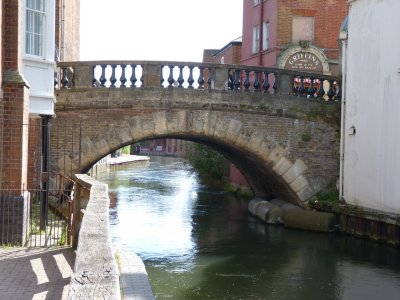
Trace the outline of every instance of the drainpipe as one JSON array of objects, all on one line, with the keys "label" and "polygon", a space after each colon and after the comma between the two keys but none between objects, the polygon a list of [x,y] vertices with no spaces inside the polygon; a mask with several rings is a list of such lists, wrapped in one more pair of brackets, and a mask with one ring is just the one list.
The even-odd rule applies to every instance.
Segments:
[{"label": "drainpipe", "polygon": [[61,61],[65,61],[65,44],[66,46],[65,39],[65,22],[66,14],[65,10],[66,5],[65,4],[65,0],[62,0],[61,17],[61,44],[60,55],[60,59]]},{"label": "drainpipe", "polygon": [[52,116],[46,115],[41,116],[42,120],[42,188],[40,206],[40,227],[43,231],[46,227],[48,218],[48,208],[49,188],[48,184],[49,176],[48,171],[49,171],[50,137],[50,133],[49,122]]},{"label": "drainpipe", "polygon": [[346,124],[345,120],[346,114],[346,90],[347,68],[347,41],[348,35],[347,31],[341,31],[339,35],[339,40],[341,44],[342,50],[342,91],[341,114],[341,126],[340,149],[340,163],[339,186],[339,199],[344,201],[344,166],[345,144]]},{"label": "drainpipe", "polygon": [[263,66],[262,58],[262,54],[263,38],[264,33],[263,32],[263,19],[264,13],[263,15],[264,7],[264,0],[262,0],[260,4],[260,23],[259,23],[260,28],[259,45],[259,66]]}]

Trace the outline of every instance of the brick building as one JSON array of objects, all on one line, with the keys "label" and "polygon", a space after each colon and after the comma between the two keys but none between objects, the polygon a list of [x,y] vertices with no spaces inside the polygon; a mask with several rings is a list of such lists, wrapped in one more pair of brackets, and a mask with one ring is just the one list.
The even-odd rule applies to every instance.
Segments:
[{"label": "brick building", "polygon": [[[205,49],[203,53],[203,62],[207,63],[238,64],[256,66],[277,67],[303,71],[318,72],[331,75],[340,75],[340,49],[338,39],[341,24],[348,14],[349,6],[348,0],[243,0],[243,26],[242,37],[232,41],[220,49]],[[231,165],[230,175],[232,183],[242,186],[246,186],[245,180],[235,166]]]},{"label": "brick building", "polygon": [[42,138],[46,136],[49,122],[54,113],[54,79],[55,63],[58,58],[78,59],[79,46],[79,0],[68,1],[62,0],[0,0],[0,30],[1,34],[0,45],[0,193],[0,243],[24,243],[27,233],[27,223],[29,213],[30,197],[29,189],[40,187],[41,183],[40,175],[43,170],[43,159],[46,153]]},{"label": "brick building", "polygon": [[348,0],[243,0],[243,37],[241,61],[243,65],[266,66],[277,66],[277,67],[336,75],[340,73],[339,62],[340,54],[338,40],[338,35],[341,24],[347,15],[349,7]]}]

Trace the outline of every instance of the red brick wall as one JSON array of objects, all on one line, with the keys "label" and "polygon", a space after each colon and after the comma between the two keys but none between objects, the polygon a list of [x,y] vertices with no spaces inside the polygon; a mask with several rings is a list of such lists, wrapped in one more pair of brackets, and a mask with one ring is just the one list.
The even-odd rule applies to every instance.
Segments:
[{"label": "red brick wall", "polygon": [[[80,0],[56,0],[56,19],[55,42],[61,54],[60,59],[66,61],[79,61],[80,43],[80,32],[79,28],[80,24]],[[64,34],[62,34],[62,27],[64,24]],[[65,43],[61,42],[64,36]],[[63,8],[63,1],[65,6]]]},{"label": "red brick wall", "polygon": [[313,44],[321,48],[325,48],[325,53],[329,59],[338,59],[339,55],[338,36],[340,27],[342,22],[348,13],[349,5],[347,0],[283,0],[278,2],[278,25],[277,44],[283,46],[291,43],[292,39],[292,17],[297,16],[309,16],[315,18],[314,29],[314,39]]},{"label": "red brick wall", "polygon": [[3,103],[4,111],[3,122],[2,159],[2,174],[1,189],[22,190],[27,188],[27,168],[28,124],[28,91],[24,83],[4,83],[4,91]]},{"label": "red brick wall", "polygon": [[[349,5],[347,0],[265,0],[263,6],[263,21],[268,21],[270,26],[269,44],[270,46],[267,51],[262,51],[261,65],[266,66],[274,66],[276,63],[276,58],[282,48],[286,47],[292,43],[292,18],[295,16],[311,16],[315,18],[314,29],[314,40],[312,43],[316,46],[324,49],[325,53],[329,59],[339,59],[339,47],[337,41],[340,27],[342,22],[348,13]],[[259,54],[252,54],[252,30],[253,26],[258,24],[262,26],[260,19],[261,9],[262,5],[253,6],[253,1],[247,0],[243,0],[243,28],[242,63],[249,65],[260,65],[260,59]]]},{"label": "red brick wall", "polygon": [[27,160],[28,130],[28,90],[21,76],[22,66],[22,45],[21,40],[22,36],[23,0],[3,0],[2,7],[2,33],[1,37],[2,51],[2,82],[3,94],[2,109],[0,117],[2,122],[2,131],[1,154],[0,188],[21,190],[27,188]]}]

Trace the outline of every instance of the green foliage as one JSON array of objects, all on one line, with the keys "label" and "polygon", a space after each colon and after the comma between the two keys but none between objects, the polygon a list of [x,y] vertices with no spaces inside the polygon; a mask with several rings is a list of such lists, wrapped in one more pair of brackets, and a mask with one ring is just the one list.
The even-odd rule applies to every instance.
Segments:
[{"label": "green foliage", "polygon": [[127,146],[126,146],[122,148],[121,147],[121,152],[124,154],[130,154],[130,147],[132,146],[129,145]]},{"label": "green foliage", "polygon": [[339,192],[336,190],[329,190],[331,191],[322,192],[318,192],[316,195],[317,200],[320,201],[329,202],[333,203],[338,202],[339,198]]},{"label": "green foliage", "polygon": [[227,173],[229,166],[228,162],[221,154],[202,144],[194,143],[186,151],[187,158],[189,162],[198,173],[201,178],[206,180],[222,182],[224,178]]}]

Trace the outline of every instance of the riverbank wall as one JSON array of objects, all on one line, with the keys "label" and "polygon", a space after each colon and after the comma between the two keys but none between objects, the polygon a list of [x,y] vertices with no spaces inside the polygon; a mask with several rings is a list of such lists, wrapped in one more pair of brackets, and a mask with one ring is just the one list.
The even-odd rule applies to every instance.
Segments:
[{"label": "riverbank wall", "polygon": [[123,156],[115,157],[107,156],[94,165],[89,171],[89,176],[96,178],[100,174],[105,172],[118,170],[130,166],[144,164],[149,163],[151,157],[140,155],[121,155]]},{"label": "riverbank wall", "polygon": [[254,198],[249,202],[248,209],[251,214],[267,224],[282,224],[287,227],[307,230],[327,232],[337,232],[389,245],[400,248],[400,216],[395,214],[391,214],[380,212],[346,204],[312,201],[308,204],[309,210],[305,210],[294,205],[278,199],[267,200]]},{"label": "riverbank wall", "polygon": [[338,216],[339,226],[339,231],[342,233],[390,245],[400,249],[400,215],[373,210],[354,205],[334,203],[319,201],[311,201],[308,206],[313,210],[333,213]]}]

